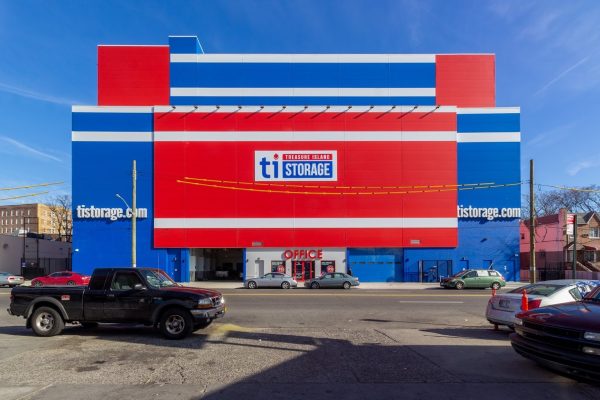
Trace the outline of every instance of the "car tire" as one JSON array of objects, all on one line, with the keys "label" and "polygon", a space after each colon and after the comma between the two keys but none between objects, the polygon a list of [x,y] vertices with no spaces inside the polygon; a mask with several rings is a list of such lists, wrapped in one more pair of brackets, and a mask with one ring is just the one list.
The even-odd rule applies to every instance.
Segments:
[{"label": "car tire", "polygon": [[193,328],[193,321],[192,317],[188,311],[180,308],[170,308],[162,313],[159,324],[159,329],[164,337],[170,340],[179,340],[184,338],[192,332]]},{"label": "car tire", "polygon": [[44,286],[42,285],[44,284],[40,281],[36,281],[33,285],[33,286],[38,287]]},{"label": "car tire", "polygon": [[214,320],[210,319],[205,321],[199,322],[194,324],[193,329],[194,332],[198,330],[207,328],[213,321]]},{"label": "car tire", "polygon": [[501,287],[500,283],[496,282],[494,282],[493,284],[492,282],[491,288],[495,290],[499,290]]},{"label": "car tire", "polygon": [[75,282],[73,281],[68,281],[67,284],[69,286],[74,286],[75,284]]},{"label": "car tire", "polygon": [[311,289],[319,289],[320,287],[319,283],[317,282],[312,282],[310,286]]},{"label": "car tire", "polygon": [[283,282],[281,285],[281,288],[284,289],[289,289],[290,287],[290,283],[286,281],[287,282]]},{"label": "car tire", "polygon": [[46,337],[54,336],[60,334],[64,328],[65,324],[61,314],[56,309],[49,307],[38,307],[33,313],[31,317],[31,325],[32,329],[37,336]]},{"label": "car tire", "polygon": [[459,281],[455,284],[455,288],[458,290],[462,290],[464,287],[464,283]]},{"label": "car tire", "polygon": [[350,282],[347,281],[343,283],[343,289],[350,289],[351,287],[351,286]]},{"label": "car tire", "polygon": [[255,281],[249,281],[247,285],[248,288],[251,289],[256,289],[257,287],[257,285]]}]

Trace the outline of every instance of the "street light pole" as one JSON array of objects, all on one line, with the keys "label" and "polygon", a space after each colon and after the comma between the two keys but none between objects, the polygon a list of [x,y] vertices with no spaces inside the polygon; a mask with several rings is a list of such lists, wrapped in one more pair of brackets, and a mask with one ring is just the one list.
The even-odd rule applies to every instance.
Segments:
[{"label": "street light pole", "polygon": [[132,179],[132,241],[131,239],[132,245],[132,268],[136,268],[136,223],[137,218],[136,199],[136,185],[137,175],[136,164],[136,160],[133,160]]}]

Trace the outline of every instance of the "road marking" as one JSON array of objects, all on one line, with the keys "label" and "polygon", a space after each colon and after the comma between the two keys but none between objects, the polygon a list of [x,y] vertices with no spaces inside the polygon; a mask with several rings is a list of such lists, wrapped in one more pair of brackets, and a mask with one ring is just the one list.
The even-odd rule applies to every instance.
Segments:
[{"label": "road marking", "polygon": [[401,300],[397,302],[400,303],[409,303],[428,304],[464,304],[464,302],[462,301],[430,301],[422,300],[424,301],[418,300],[413,301],[407,300]]},{"label": "road marking", "polygon": [[255,297],[264,296],[296,296],[317,297],[315,296],[324,297],[336,296],[371,297],[442,297],[446,298],[479,297],[485,297],[489,299],[490,295],[469,294],[455,295],[431,294],[396,294],[360,293],[362,294],[354,293],[353,294],[347,293],[342,294],[330,293],[254,293],[223,293],[224,297],[241,296],[257,296]]}]

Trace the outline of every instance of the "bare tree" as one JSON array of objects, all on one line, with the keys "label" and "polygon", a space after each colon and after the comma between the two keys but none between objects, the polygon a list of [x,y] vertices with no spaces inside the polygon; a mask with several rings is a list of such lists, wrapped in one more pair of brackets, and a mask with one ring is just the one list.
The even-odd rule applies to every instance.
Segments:
[{"label": "bare tree", "polygon": [[[583,212],[600,211],[600,186],[594,185],[578,188],[578,190],[573,190],[557,189],[541,191],[539,186],[535,193],[535,208],[537,217],[555,214],[562,208],[572,212]],[[526,219],[529,215],[529,194],[523,194],[522,215]]]},{"label": "bare tree", "polygon": [[56,223],[58,236],[58,240],[62,241],[71,242],[72,240],[72,200],[70,195],[57,195],[51,199],[51,201],[47,204],[51,213],[51,217]]}]

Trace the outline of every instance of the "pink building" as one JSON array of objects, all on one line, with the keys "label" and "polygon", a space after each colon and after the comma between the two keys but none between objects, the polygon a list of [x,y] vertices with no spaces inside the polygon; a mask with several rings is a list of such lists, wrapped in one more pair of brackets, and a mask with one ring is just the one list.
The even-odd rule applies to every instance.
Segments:
[{"label": "pink building", "polygon": [[[539,280],[570,278],[572,273],[573,241],[572,221],[567,221],[569,214],[566,209],[561,209],[558,214],[546,216],[536,219],[535,233],[536,243],[536,266]],[[587,279],[600,279],[600,218],[597,213],[577,213],[577,277]],[[522,220],[520,226],[521,280],[529,280],[530,258],[529,254],[530,238],[529,220]]]}]

